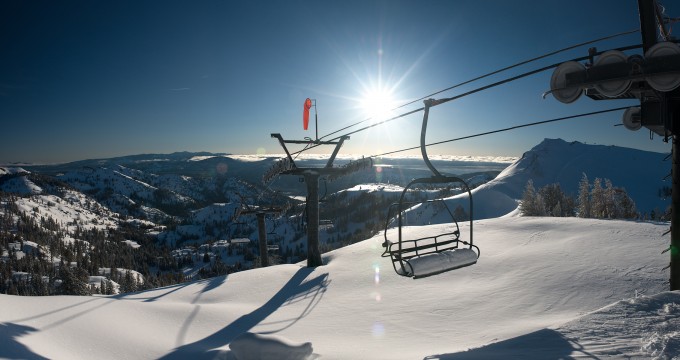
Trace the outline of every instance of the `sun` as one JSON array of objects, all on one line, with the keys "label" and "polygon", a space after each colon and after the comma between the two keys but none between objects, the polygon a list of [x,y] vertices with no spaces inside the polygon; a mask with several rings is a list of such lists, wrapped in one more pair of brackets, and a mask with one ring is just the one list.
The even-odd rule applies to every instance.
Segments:
[{"label": "sun", "polygon": [[362,110],[365,116],[374,121],[381,121],[389,118],[393,116],[393,110],[398,106],[397,102],[394,98],[392,91],[386,88],[381,88],[378,87],[370,89],[366,89],[361,96],[359,103],[359,106]]}]

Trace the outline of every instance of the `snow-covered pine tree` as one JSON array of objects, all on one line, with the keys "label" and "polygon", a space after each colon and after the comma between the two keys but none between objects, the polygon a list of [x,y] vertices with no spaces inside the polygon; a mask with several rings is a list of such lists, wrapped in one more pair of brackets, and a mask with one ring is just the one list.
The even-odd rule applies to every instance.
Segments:
[{"label": "snow-covered pine tree", "polygon": [[103,277],[100,282],[100,293],[105,295],[109,295],[107,285],[107,283]]},{"label": "snow-covered pine tree", "polygon": [[604,190],[602,187],[600,178],[595,178],[592,189],[591,194],[591,217],[596,218],[603,218],[605,215],[605,199]]},{"label": "snow-covered pine tree", "polygon": [[538,190],[538,195],[542,198],[544,211],[545,215],[556,217],[567,216],[572,216],[574,211],[573,199],[571,199],[565,195],[561,188],[559,183],[554,183],[546,185]]},{"label": "snow-covered pine tree", "polygon": [[586,218],[590,217],[591,210],[590,195],[590,186],[589,181],[587,176],[584,172],[579,184],[579,189],[577,201],[578,203],[578,216],[582,218]]},{"label": "snow-covered pine tree", "polygon": [[137,282],[136,278],[132,274],[130,270],[126,270],[125,275],[122,277],[122,281],[120,285],[120,292],[122,293],[126,293],[133,292],[137,291]]},{"label": "snow-covered pine tree", "polygon": [[562,211],[561,202],[558,201],[556,205],[552,208],[551,213],[552,211],[552,216],[557,217],[562,217],[563,215]]},{"label": "snow-covered pine tree", "polygon": [[604,213],[603,217],[608,218],[619,218],[621,211],[618,211],[615,197],[615,190],[610,179],[604,178],[605,185],[604,192]]},{"label": "snow-covered pine tree", "polygon": [[546,208],[545,202],[542,195],[539,193],[537,193],[535,199],[535,203],[534,208],[535,206],[536,215],[534,216],[547,216],[548,214]]},{"label": "snow-covered pine tree", "polygon": [[525,216],[537,216],[536,202],[537,194],[533,184],[533,182],[530,178],[527,182],[519,208],[522,215]]},{"label": "snow-covered pine tree", "polygon": [[615,188],[615,200],[617,212],[617,218],[633,219],[638,217],[638,214],[634,200],[629,196],[624,188]]}]

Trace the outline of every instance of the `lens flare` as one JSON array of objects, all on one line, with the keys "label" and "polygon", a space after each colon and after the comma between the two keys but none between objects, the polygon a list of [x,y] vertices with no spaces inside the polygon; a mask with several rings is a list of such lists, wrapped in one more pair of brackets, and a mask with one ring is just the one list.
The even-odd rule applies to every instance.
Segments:
[{"label": "lens flare", "polygon": [[223,175],[227,173],[228,171],[228,165],[225,163],[218,163],[216,166],[216,171],[221,175]]},{"label": "lens flare", "polygon": [[382,167],[378,166],[376,167],[375,168],[375,177],[377,182],[382,182],[382,178],[383,176],[382,171]]},{"label": "lens flare", "polygon": [[373,323],[372,330],[372,335],[375,337],[381,337],[384,335],[385,331],[384,325],[381,322],[377,321]]}]

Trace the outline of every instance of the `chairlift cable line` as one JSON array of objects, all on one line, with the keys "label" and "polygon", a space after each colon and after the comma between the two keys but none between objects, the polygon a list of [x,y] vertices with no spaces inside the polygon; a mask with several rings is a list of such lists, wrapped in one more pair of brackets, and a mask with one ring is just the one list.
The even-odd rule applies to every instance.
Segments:
[{"label": "chairlift cable line", "polygon": [[[466,136],[426,144],[425,146],[432,146],[471,138],[493,134],[521,128],[549,123],[566,120],[612,112],[628,109],[629,105],[625,107],[622,107],[574,115],[557,118],[535,122],[509,127]],[[411,150],[419,149],[420,146],[413,147],[397,150],[379,154],[369,156],[369,158],[373,158]]]},{"label": "chairlift cable line", "polygon": [[[632,30],[626,31],[600,38],[573,45],[557,50],[514,64],[474,78],[435,92],[415,100],[408,102],[390,110],[393,111],[404,107],[423,100],[435,95],[451,90],[456,88],[485,78],[529,63],[555,55],[565,51],[571,50],[580,47],[602,41],[611,39],[620,36],[627,35],[641,31],[637,28]],[[320,140],[329,136],[365,122],[373,119],[370,117],[368,118],[334,131],[319,138]]]},{"label": "chairlift cable line", "polygon": [[[451,97],[437,100],[432,106],[438,105],[484,90],[513,81],[551,69],[555,68],[565,62],[560,62],[534,70],[509,78],[469,91],[468,92]],[[632,45],[615,49],[616,50],[621,51],[642,48],[641,44],[637,45]],[[581,61],[590,59],[592,55],[588,55],[570,60],[571,61]],[[593,54],[595,56],[602,54],[607,51],[600,51]]]},{"label": "chairlift cable line", "polygon": [[[508,78],[480,87],[452,97],[440,99],[434,104],[431,107],[438,105],[464,97],[485,90],[532,75],[555,68],[561,65],[564,61],[557,63],[527,72]],[[334,141],[344,137],[384,124],[421,111],[425,109],[425,106],[417,109],[407,112],[379,122],[374,123],[331,139],[327,141]],[[568,61],[581,61],[590,59],[593,56],[600,55],[606,51],[601,51],[593,54],[572,59]],[[641,43],[636,45],[631,45],[614,49],[620,51],[638,49],[642,47]],[[309,143],[304,149],[291,153],[292,155],[301,153],[318,146],[321,144]]]}]

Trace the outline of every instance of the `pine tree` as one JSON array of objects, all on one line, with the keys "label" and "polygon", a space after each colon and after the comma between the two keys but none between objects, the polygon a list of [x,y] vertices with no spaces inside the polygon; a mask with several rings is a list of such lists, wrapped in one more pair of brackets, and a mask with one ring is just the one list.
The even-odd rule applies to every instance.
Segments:
[{"label": "pine tree", "polygon": [[616,195],[617,208],[619,209],[620,213],[619,217],[627,219],[633,219],[638,217],[638,215],[635,203],[630,197],[627,193],[625,189],[619,188]]},{"label": "pine tree", "polygon": [[[538,205],[538,201],[537,197],[539,196],[534,187],[533,182],[530,178],[527,182],[521,203],[520,204],[520,211],[523,216],[539,216]],[[542,206],[542,199],[541,201],[540,201]]]},{"label": "pine tree", "polygon": [[457,221],[465,221],[469,220],[469,216],[466,212],[464,208],[459,204],[454,211],[453,216],[456,220]]},{"label": "pine tree", "polygon": [[115,288],[113,282],[109,279],[107,279],[106,282],[106,288],[107,290],[106,295],[111,295],[115,293]]},{"label": "pine tree", "polygon": [[109,294],[107,286],[107,281],[106,281],[102,278],[100,282],[100,293],[105,295],[109,295]]},{"label": "pine tree", "polygon": [[69,266],[63,263],[59,270],[59,276],[62,281],[60,288],[62,294],[67,295],[90,295],[88,283],[83,280],[83,276],[87,274],[85,272],[83,275],[83,269],[76,268],[76,271],[71,270]]},{"label": "pine tree", "polygon": [[33,295],[41,296],[45,296],[49,295],[49,291],[47,285],[40,274],[32,274],[30,282],[31,282],[31,286],[33,289]]},{"label": "pine tree", "polygon": [[125,293],[138,291],[137,290],[137,282],[135,278],[132,274],[130,270],[126,270],[124,277],[122,277],[122,281],[120,284],[120,289],[121,293]]},{"label": "pine tree", "polygon": [[579,191],[577,200],[578,204],[578,216],[582,218],[589,218],[591,215],[591,203],[589,195],[590,193],[590,185],[587,176],[584,172],[582,178],[579,183]]},{"label": "pine tree", "polygon": [[547,216],[547,212],[544,197],[539,193],[536,194],[535,203],[535,207],[536,215],[534,216]]},{"label": "pine tree", "polygon": [[618,218],[620,211],[617,211],[617,206],[615,198],[615,190],[612,184],[611,180],[605,178],[604,199],[604,212],[603,217],[608,218]]},{"label": "pine tree", "polygon": [[553,207],[552,212],[552,216],[557,217],[562,217],[563,215],[562,211],[561,202],[558,201],[556,205]]},{"label": "pine tree", "polygon": [[573,209],[566,208],[565,210],[564,205],[568,205],[567,197],[561,189],[559,183],[552,184],[549,184],[541,188],[538,192],[539,197],[542,198],[544,204],[543,207],[539,207],[539,213],[541,208],[545,210],[543,215],[547,215],[557,217],[572,215]]},{"label": "pine tree", "polygon": [[605,201],[604,190],[601,185],[601,178],[595,178],[592,189],[591,194],[591,217],[596,218],[603,218],[605,215]]}]

